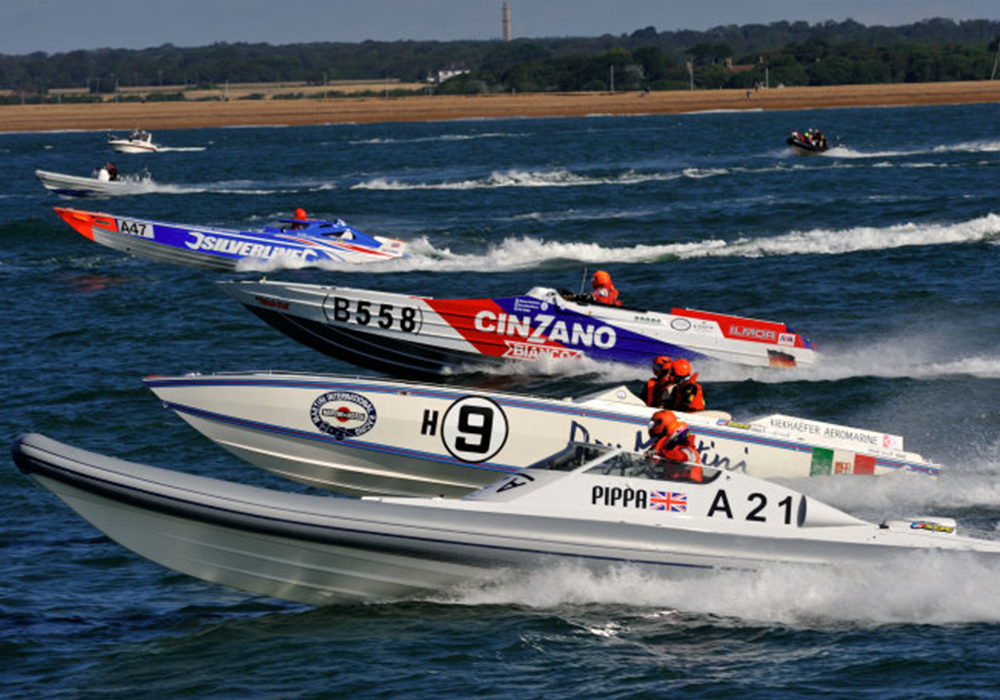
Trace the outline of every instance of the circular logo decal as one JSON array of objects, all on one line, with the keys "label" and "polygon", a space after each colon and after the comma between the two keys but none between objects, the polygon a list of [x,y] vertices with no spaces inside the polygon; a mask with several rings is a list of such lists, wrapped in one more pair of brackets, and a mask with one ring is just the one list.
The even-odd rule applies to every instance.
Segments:
[{"label": "circular logo decal", "polygon": [[332,391],[319,396],[313,403],[310,409],[310,418],[317,429],[340,440],[350,437],[357,437],[369,431],[374,427],[377,417],[373,404],[365,397],[354,392],[342,391]]},{"label": "circular logo decal", "polygon": [[443,444],[450,454],[459,460],[476,463],[485,461],[496,455],[504,446],[508,433],[508,425],[506,417],[499,405],[487,398],[471,396],[466,396],[456,401],[447,409],[442,424],[441,435]]},{"label": "circular logo decal", "polygon": [[687,319],[679,318],[672,319],[670,324],[673,329],[679,331],[688,331],[691,327],[691,323]]}]

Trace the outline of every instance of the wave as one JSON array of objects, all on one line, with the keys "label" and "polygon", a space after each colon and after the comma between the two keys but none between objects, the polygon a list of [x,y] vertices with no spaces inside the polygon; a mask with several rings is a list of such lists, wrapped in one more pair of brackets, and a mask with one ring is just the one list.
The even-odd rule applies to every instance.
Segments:
[{"label": "wave", "polygon": [[389,145],[444,142],[457,142],[484,139],[515,138],[524,137],[528,134],[515,132],[485,132],[477,134],[444,134],[431,136],[410,138],[376,137],[351,141],[350,145]]},{"label": "wave", "polygon": [[826,151],[825,156],[849,159],[880,158],[895,158],[947,153],[994,153],[1000,151],[1000,141],[994,140],[980,140],[950,144],[944,144],[927,148],[918,148],[905,150],[895,149],[883,149],[871,151],[863,151],[841,144],[832,146]]},{"label": "wave", "polygon": [[170,147],[160,146],[159,149],[160,152],[198,152],[205,151],[207,147]]},{"label": "wave", "polygon": [[494,171],[487,177],[450,182],[415,182],[384,178],[377,178],[352,185],[351,190],[375,190],[398,191],[421,190],[464,190],[510,188],[573,187],[642,184],[640,183],[676,180],[683,176],[679,173],[640,173],[630,170],[617,175],[601,176],[586,176],[577,174],[565,169],[530,171],[512,169],[507,171]]},{"label": "wave", "polygon": [[833,255],[869,250],[885,250],[909,246],[926,245],[959,244],[993,240],[1000,236],[1000,215],[992,213],[973,220],[951,224],[924,224],[908,223],[883,228],[859,227],[844,230],[818,229],[807,231],[794,231],[769,238],[741,239],[719,245],[719,241],[707,241],[704,251],[693,247],[685,254],[690,257],[741,257],[754,258],[772,255],[799,255],[810,254]]},{"label": "wave", "polygon": [[[410,241],[408,251],[411,257],[366,265],[364,271],[378,273],[396,273],[408,271],[429,270],[437,272],[486,272],[513,271],[544,267],[577,267],[581,264],[638,263],[681,258],[690,247],[705,248],[705,243],[676,243],[660,245],[639,245],[620,248],[608,247],[593,243],[570,243],[546,241],[529,237],[509,238],[471,254],[454,253],[448,248],[436,248],[425,236]],[[357,266],[335,263],[322,265],[323,269],[340,270],[358,270]]]},{"label": "wave", "polygon": [[[718,257],[760,258],[765,256],[820,255],[836,255],[868,250],[886,250],[909,246],[963,244],[1000,239],[1000,215],[990,214],[970,221],[953,224],[905,224],[881,228],[861,227],[839,231],[824,229],[797,231],[770,237],[729,241],[711,238],[698,241],[613,247],[597,243],[548,241],[530,237],[511,237],[470,254],[456,253],[447,248],[436,248],[426,236],[410,241],[410,258],[366,266],[366,271],[379,273],[421,270],[448,272],[468,271],[477,272],[512,271],[544,267],[576,266],[580,263],[607,265]],[[357,269],[332,263],[330,269]]]},{"label": "wave", "polygon": [[798,381],[813,382],[829,382],[861,377],[925,380],[953,377],[973,377],[979,379],[1000,379],[1000,351],[974,351],[964,355],[955,352],[955,339],[942,330],[941,337],[894,337],[866,343],[858,347],[840,346],[835,342],[820,343],[819,359],[814,365],[778,370],[721,363],[707,363],[701,371],[701,378],[706,381],[737,382],[751,380],[762,383],[781,384]]},{"label": "wave", "polygon": [[[1000,622],[1000,593],[994,584],[999,568],[995,562],[972,555],[949,556],[938,552],[915,552],[907,556],[853,564],[814,566],[775,565],[756,571],[718,571],[699,576],[659,576],[626,564],[600,574],[569,563],[531,572],[503,572],[487,583],[470,585],[431,600],[460,605],[508,605],[546,609],[590,604],[615,605],[615,624],[587,623],[583,628],[600,637],[628,636],[644,617],[644,624],[675,628],[674,617],[680,612],[810,628],[846,623],[877,626],[887,624],[948,624],[977,621]],[[576,610],[576,615],[600,615],[599,609]],[[633,618],[622,625],[622,614]]]}]

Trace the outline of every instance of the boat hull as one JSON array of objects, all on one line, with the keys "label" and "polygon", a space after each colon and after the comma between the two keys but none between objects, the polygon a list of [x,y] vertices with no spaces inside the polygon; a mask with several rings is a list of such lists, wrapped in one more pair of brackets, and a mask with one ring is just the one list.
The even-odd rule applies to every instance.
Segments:
[{"label": "boat hull", "polygon": [[110,180],[103,181],[93,177],[82,177],[41,170],[35,170],[35,176],[47,190],[64,197],[80,198],[84,197],[101,198],[142,193],[149,181],[132,179]]},{"label": "boat hull", "polygon": [[673,309],[669,314],[571,301],[553,289],[537,288],[517,297],[477,299],[440,299],[341,287],[261,281],[255,282],[220,283],[223,289],[264,321],[312,348],[361,366],[403,376],[426,377],[529,361],[540,363],[575,361],[582,359],[647,367],[652,358],[660,355],[697,360],[711,359],[755,366],[789,367],[812,364],[817,358],[813,344],[784,324],[686,309]]},{"label": "boat hull", "polygon": [[[562,400],[467,388],[348,376],[252,372],[145,378],[145,383],[165,404],[198,431],[247,462],[292,480],[350,495],[460,496],[561,449],[568,442],[591,442],[637,450],[648,448],[647,424],[652,411],[624,386],[580,400]],[[940,467],[903,448],[902,437],[775,414],[748,423],[732,420],[729,415],[711,411],[681,415],[696,435],[699,454],[704,465],[764,478],[795,478],[836,474],[877,475],[904,472],[936,476]]]},{"label": "boat hull", "polygon": [[138,140],[120,139],[114,139],[107,142],[116,152],[128,154],[155,153],[159,150],[158,146],[152,143]]},{"label": "boat hull", "polygon": [[821,146],[808,142],[799,140],[789,137],[786,142],[797,155],[809,156],[821,154],[828,150],[828,146]]},{"label": "boat hull", "polygon": [[231,271],[242,267],[277,266],[306,266],[327,263],[363,263],[390,260],[405,255],[405,243],[392,239],[376,238],[376,248],[348,241],[310,237],[298,231],[276,232],[246,232],[214,228],[170,224],[162,222],[56,207],[55,212],[77,232],[92,241],[116,250],[156,261],[210,270]]},{"label": "boat hull", "polygon": [[[662,509],[655,500],[636,508],[634,488],[630,502],[622,502],[622,484],[653,485],[663,482],[627,481],[613,475],[541,473],[516,475],[463,500],[435,499],[359,500],[279,492],[127,462],[68,446],[40,435],[22,435],[12,447],[15,464],[114,541],[144,557],[176,571],[249,592],[316,605],[346,601],[396,598],[499,578],[505,571],[526,572],[567,562],[599,571],[623,565],[670,577],[761,566],[877,562],[918,549],[949,549],[997,555],[996,543],[973,541],[927,528],[921,533],[869,525],[781,487],[753,482],[741,486],[724,479],[701,485],[672,486],[689,494],[691,518],[711,521],[713,529],[688,526],[685,513]],[[757,503],[746,520],[732,516]],[[764,516],[759,501],[768,498],[774,502]],[[717,511],[721,497],[730,513]],[[553,496],[567,503],[545,505]]]}]

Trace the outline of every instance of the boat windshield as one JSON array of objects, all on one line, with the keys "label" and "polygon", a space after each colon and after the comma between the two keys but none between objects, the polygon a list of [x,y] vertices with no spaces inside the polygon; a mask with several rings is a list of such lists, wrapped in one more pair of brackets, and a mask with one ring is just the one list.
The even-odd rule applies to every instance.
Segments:
[{"label": "boat windshield", "polygon": [[528,469],[542,469],[556,471],[572,471],[604,455],[614,451],[614,448],[602,445],[585,443],[574,443],[568,443],[566,448],[531,465]]},{"label": "boat windshield", "polygon": [[[586,470],[585,472],[610,476],[633,477],[662,480],[691,481],[702,483],[711,483],[722,473],[718,469],[680,462],[673,462],[648,453],[620,452]],[[701,475],[695,479],[694,473]]]}]

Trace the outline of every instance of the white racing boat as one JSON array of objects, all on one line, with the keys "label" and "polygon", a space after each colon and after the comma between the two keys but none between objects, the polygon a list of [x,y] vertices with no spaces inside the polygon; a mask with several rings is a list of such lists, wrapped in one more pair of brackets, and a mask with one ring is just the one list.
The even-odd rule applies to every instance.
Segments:
[{"label": "white racing boat", "polygon": [[314,605],[417,595],[569,562],[602,573],[623,565],[666,578],[738,569],[757,570],[772,566],[879,565],[921,553],[940,557],[977,555],[999,563],[999,542],[959,536],[953,519],[917,518],[870,524],[786,487],[740,474],[705,468],[700,481],[664,479],[665,467],[643,455],[595,445],[570,445],[562,452],[461,499],[423,498],[350,499],[280,492],[128,462],[75,448],[34,433],[17,438],[11,450],[17,467],[60,498],[78,514],[117,543],[167,568],[240,590]]},{"label": "white racing boat", "polygon": [[78,176],[36,169],[34,173],[35,176],[47,190],[64,197],[105,197],[140,194],[150,191],[152,180],[148,172],[141,175],[125,175],[115,179],[99,176],[100,170],[90,176]]},{"label": "white racing boat", "polygon": [[[639,450],[648,447],[647,425],[653,411],[624,386],[573,399],[556,399],[450,386],[361,377],[258,372],[146,377],[145,384],[171,409],[197,430],[249,463],[302,483],[351,495],[433,495],[460,496],[557,451],[569,441],[592,442]],[[940,467],[905,449],[902,436],[782,415],[771,415],[751,420],[733,420],[726,412],[706,411],[677,415],[691,426],[703,464],[764,478],[792,478],[834,474],[880,475],[903,471],[936,476]]]},{"label": "white racing boat", "polygon": [[266,322],[304,344],[346,361],[395,375],[425,377],[530,361],[573,362],[587,357],[593,361],[646,366],[658,355],[695,360],[712,359],[754,366],[792,367],[814,363],[817,354],[812,342],[782,323],[680,308],[665,313],[597,304],[565,291],[538,287],[516,297],[465,299],[445,299],[334,286],[269,281],[221,282],[221,288]]},{"label": "white racing boat", "polygon": [[152,134],[144,130],[135,130],[130,133],[128,137],[122,137],[110,135],[108,139],[108,144],[117,152],[132,154],[143,153],[155,153],[159,151],[160,147],[152,141]]}]

